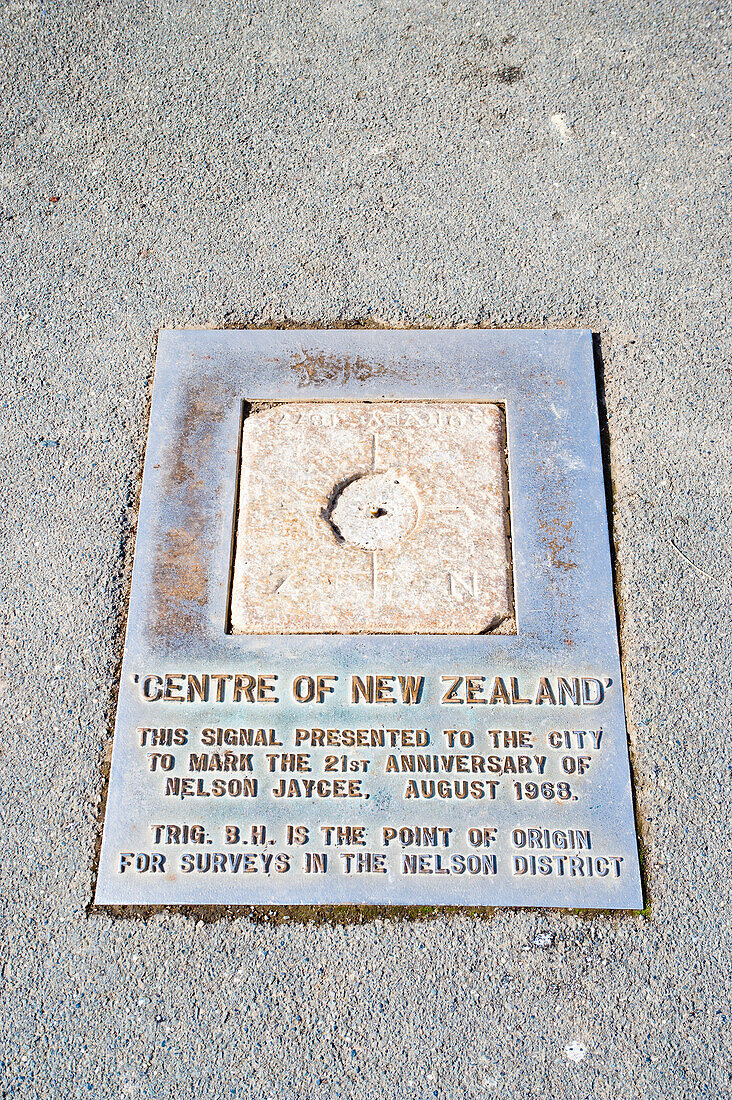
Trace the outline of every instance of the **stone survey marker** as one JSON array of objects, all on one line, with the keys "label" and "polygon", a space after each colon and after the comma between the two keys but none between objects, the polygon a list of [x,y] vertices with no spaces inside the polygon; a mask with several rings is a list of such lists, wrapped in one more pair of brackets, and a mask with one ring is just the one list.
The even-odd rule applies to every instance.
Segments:
[{"label": "stone survey marker", "polygon": [[96,898],[97,904],[460,904],[638,908],[642,906],[613,596],[591,339],[588,332],[169,331],[160,335]]},{"label": "stone survey marker", "polygon": [[294,402],[251,411],[243,426],[241,475],[231,621],[235,633],[482,633],[497,628],[512,612],[504,433],[501,411],[495,404],[468,402]]}]

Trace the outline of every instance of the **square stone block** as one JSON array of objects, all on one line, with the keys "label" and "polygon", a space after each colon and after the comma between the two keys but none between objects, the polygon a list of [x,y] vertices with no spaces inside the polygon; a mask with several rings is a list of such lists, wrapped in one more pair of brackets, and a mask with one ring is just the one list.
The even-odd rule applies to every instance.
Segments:
[{"label": "square stone block", "polygon": [[513,607],[505,449],[505,424],[501,406],[487,402],[439,401],[286,402],[253,405],[244,421],[230,621],[232,633],[257,634],[478,634],[494,631],[511,616]]}]

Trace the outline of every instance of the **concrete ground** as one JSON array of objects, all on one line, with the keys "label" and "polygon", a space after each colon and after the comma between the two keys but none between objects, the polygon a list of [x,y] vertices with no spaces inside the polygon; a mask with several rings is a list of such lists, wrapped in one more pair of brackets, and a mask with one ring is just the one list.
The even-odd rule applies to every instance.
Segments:
[{"label": "concrete ground", "polygon": [[[193,0],[9,0],[3,10],[2,260],[3,628],[3,1098],[349,1098],[720,1097],[729,1095],[729,830],[722,789],[730,752],[730,462],[731,370],[723,344],[723,207],[729,115],[723,5],[703,0],[472,1],[276,0],[246,3]],[[504,910],[482,919],[452,914],[415,922],[381,919],[341,925],[221,918],[210,922],[176,912],[121,917],[89,912],[125,611],[156,334],[161,327],[360,321],[399,325],[583,326],[599,333],[614,494],[614,533],[630,734],[649,907],[644,916]]]}]

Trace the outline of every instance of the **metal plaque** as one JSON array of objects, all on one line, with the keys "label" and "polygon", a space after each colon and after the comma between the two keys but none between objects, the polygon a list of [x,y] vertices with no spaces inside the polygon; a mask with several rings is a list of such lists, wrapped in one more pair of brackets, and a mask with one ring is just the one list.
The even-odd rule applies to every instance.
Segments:
[{"label": "metal plaque", "polygon": [[289,331],[167,331],[160,334],[96,900],[98,904],[261,904],[506,905],[630,909],[642,907],[611,572],[591,337],[587,331]]}]

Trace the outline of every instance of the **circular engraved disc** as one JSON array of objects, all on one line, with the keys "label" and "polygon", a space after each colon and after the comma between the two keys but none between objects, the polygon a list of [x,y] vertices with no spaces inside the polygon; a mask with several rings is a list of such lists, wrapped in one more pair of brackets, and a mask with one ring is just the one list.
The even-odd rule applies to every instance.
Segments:
[{"label": "circular engraved disc", "polygon": [[405,483],[401,477],[391,472],[364,475],[352,481],[342,489],[330,513],[330,523],[345,542],[364,550],[381,550],[393,548],[413,530],[419,518],[419,503],[415,491]]}]

